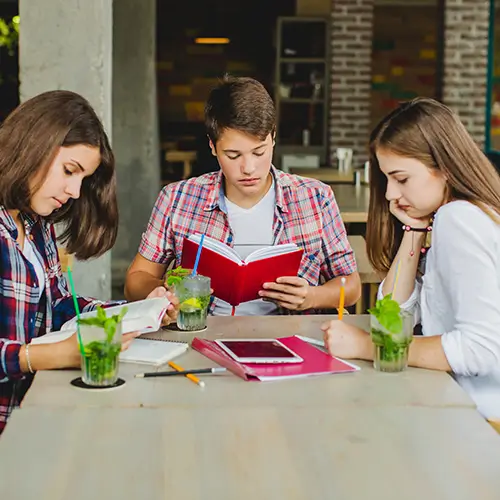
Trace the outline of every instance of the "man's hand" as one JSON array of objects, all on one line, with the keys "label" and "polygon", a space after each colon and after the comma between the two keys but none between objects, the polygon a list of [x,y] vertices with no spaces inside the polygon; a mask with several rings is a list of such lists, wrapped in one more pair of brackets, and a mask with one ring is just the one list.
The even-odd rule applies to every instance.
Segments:
[{"label": "man's hand", "polygon": [[300,311],[313,308],[314,298],[314,287],[310,287],[309,283],[303,278],[295,276],[286,276],[280,277],[274,282],[264,283],[263,288],[265,288],[258,293],[263,299],[275,302],[286,309]]},{"label": "man's hand", "polygon": [[167,326],[172,322],[176,321],[178,312],[179,302],[178,298],[171,292],[165,288],[165,287],[161,286],[154,289],[147,297],[147,299],[162,297],[166,297],[170,302],[170,303],[167,309],[167,314],[165,314],[162,320],[162,326]]}]

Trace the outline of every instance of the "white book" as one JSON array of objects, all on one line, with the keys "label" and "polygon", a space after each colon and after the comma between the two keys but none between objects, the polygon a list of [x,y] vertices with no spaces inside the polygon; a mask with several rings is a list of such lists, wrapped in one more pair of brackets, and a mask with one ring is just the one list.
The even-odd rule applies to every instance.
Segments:
[{"label": "white book", "polygon": [[[256,261],[275,256],[290,253],[298,250],[300,248],[295,244],[291,243],[274,245],[252,251],[243,261],[235,250],[226,244],[205,235],[203,246],[231,260],[240,265],[247,263]],[[197,233],[189,236],[188,239],[199,245],[201,240],[201,234]]]},{"label": "white book", "polygon": [[[136,331],[142,333],[154,332],[160,329],[162,320],[170,303],[168,298],[159,298],[147,299],[111,307],[105,309],[107,316],[116,315],[126,306],[128,310],[122,320],[122,334]],[[58,342],[66,339],[76,332],[77,326],[77,318],[75,317],[63,324],[60,331],[51,332],[32,340],[32,344],[40,344]],[[98,314],[95,310],[80,314],[81,319],[94,317]]]}]

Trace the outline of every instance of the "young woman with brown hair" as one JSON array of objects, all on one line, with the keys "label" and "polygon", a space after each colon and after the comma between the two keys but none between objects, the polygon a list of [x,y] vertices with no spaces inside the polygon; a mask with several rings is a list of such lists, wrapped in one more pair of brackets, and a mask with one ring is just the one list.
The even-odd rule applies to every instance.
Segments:
[{"label": "young woman with brown hair", "polygon": [[[500,176],[474,142],[457,116],[447,107],[431,99],[419,98],[401,106],[386,117],[372,133],[370,144],[371,181],[369,214],[367,228],[367,252],[374,268],[387,276],[379,288],[379,298],[391,292],[398,261],[401,265],[396,298],[403,308],[414,313],[416,322],[421,322],[423,336],[415,336],[410,347],[409,365],[451,372],[477,403],[479,410],[488,418],[500,419]],[[337,321],[323,325],[326,344],[332,354],[346,358],[372,359],[373,347],[367,332]],[[432,235],[432,245],[427,250],[424,239],[429,231]]]},{"label": "young woman with brown hair", "polygon": [[[63,323],[75,315],[74,306],[58,258],[54,223],[62,223],[62,239],[69,253],[83,260],[101,255],[112,247],[117,236],[118,218],[114,157],[102,125],[89,103],[79,95],[69,91],[50,91],[28,100],[11,113],[0,127],[0,434],[13,407],[19,404],[32,380],[32,374],[38,370],[80,366],[80,355],[75,335],[65,341],[44,345],[28,345],[33,338],[60,328]],[[94,308],[99,302],[79,297],[79,307],[83,312]],[[135,334],[124,335],[124,348],[131,341]],[[163,289],[154,291],[150,296],[167,294]]]}]

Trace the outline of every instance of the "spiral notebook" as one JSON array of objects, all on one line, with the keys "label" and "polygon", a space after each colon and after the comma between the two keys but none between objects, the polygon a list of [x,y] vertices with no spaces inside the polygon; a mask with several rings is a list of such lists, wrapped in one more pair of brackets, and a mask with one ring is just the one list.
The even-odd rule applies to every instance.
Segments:
[{"label": "spiral notebook", "polygon": [[162,339],[163,340],[154,340],[142,338],[138,338],[133,340],[128,349],[120,354],[120,362],[124,362],[144,364],[159,366],[164,364],[187,351],[189,343]]}]

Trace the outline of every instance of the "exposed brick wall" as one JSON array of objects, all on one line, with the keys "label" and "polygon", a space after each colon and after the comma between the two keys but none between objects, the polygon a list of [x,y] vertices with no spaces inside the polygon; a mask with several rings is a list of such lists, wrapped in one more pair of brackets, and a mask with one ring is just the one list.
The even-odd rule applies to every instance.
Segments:
[{"label": "exposed brick wall", "polygon": [[484,145],[488,44],[489,0],[447,0],[445,10],[445,36],[443,101],[457,112],[470,133],[480,146]]},{"label": "exposed brick wall", "polygon": [[329,128],[329,151],[332,165],[336,165],[335,150],[339,147],[349,147],[353,149],[353,166],[361,165],[367,158],[367,143],[370,130],[372,41],[373,21],[373,0],[332,0],[331,19],[331,82]]}]

